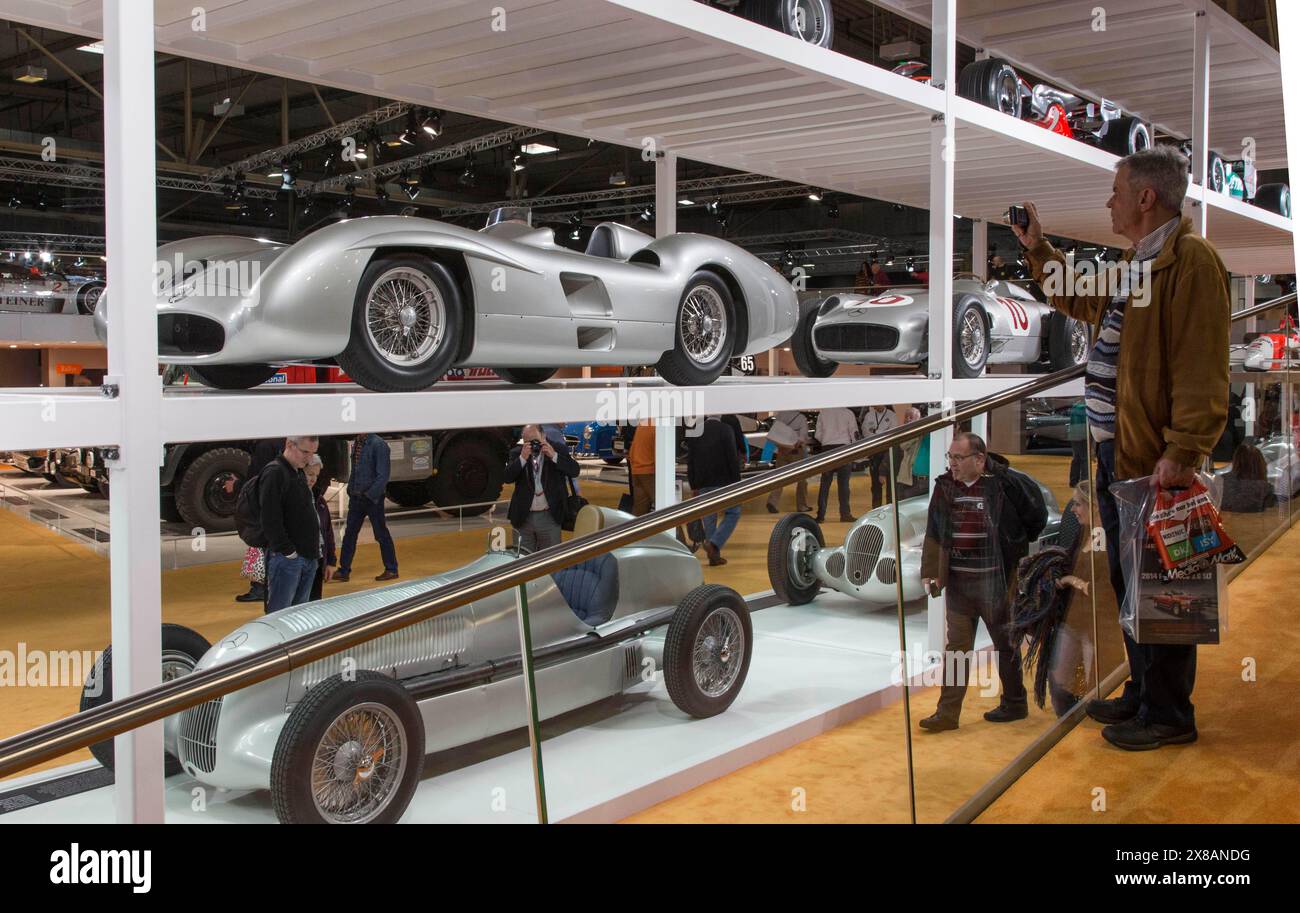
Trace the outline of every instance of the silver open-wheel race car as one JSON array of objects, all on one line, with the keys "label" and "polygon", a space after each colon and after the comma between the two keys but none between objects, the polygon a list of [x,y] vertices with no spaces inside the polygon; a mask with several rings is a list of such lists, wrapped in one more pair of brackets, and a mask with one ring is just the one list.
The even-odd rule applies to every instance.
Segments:
[{"label": "silver open-wheel race car", "polygon": [[[185,366],[203,385],[240,390],[264,383],[284,364],[336,364],[361,385],[378,391],[411,391],[427,388],[454,367],[490,367],[509,382],[540,383],[561,367],[654,365],[661,378],[678,385],[709,384],[725,371],[731,357],[765,351],[787,339],[797,320],[797,299],[791,284],[754,255],[716,236],[682,233],[655,238],[614,222],[597,225],[584,253],[558,246],[551,228],[533,227],[526,207],[496,209],[482,232],[414,216],[378,216],[344,220],[324,227],[291,245],[241,237],[207,236],[160,246],[159,259],[175,279],[161,282],[157,301],[159,361]],[[106,301],[101,297],[96,313],[96,330],[106,339]]]},{"label": "silver open-wheel race car", "polygon": [[[984,281],[974,274],[958,274],[953,284],[952,364],[954,377],[978,377],[988,364],[1026,364],[1059,370],[1086,362],[1089,350],[1089,328],[1085,322],[1070,318],[1040,301],[1018,283],[1001,280]],[[929,290],[925,288],[896,288],[872,295],[836,294],[805,304],[790,344],[797,367],[807,377],[827,377],[841,364],[918,365],[928,371]]]},{"label": "silver open-wheel race car", "polygon": [[[269,790],[273,809],[281,822],[377,823],[398,821],[410,802],[421,777],[425,755],[524,727],[527,722],[515,591],[511,589],[185,711],[164,722],[168,774],[185,773],[207,785],[231,790]],[[688,717],[705,718],[726,711],[746,682],[754,636],[745,599],[728,587],[704,583],[700,562],[670,533],[661,533],[526,584],[540,718],[551,718],[643,684],[647,669],[661,670],[670,699]],[[464,567],[425,579],[287,608],[246,623],[210,647],[200,634],[178,625],[163,626],[163,679],[221,666],[301,634],[517,561],[518,553],[490,551]],[[83,690],[82,710],[111,701],[111,649],[106,649]],[[589,505],[579,513],[576,536],[630,520],[630,515]],[[100,762],[112,766],[112,741],[91,747]]]},{"label": "silver open-wheel race car", "polygon": [[[787,514],[775,525],[768,541],[768,577],[776,595],[791,606],[809,603],[824,586],[873,605],[893,604],[898,599],[899,563],[893,504],[871,510],[852,524],[841,547],[827,547],[821,525],[804,513]],[[902,561],[901,578],[903,601],[911,601],[925,595],[921,582],[921,560],[927,521],[929,497],[923,495],[902,500],[899,506],[899,529]],[[1047,523],[1040,537],[1030,544],[1030,553],[1055,542],[1060,530],[1060,513],[1054,494],[1038,482],[1047,510]]]}]

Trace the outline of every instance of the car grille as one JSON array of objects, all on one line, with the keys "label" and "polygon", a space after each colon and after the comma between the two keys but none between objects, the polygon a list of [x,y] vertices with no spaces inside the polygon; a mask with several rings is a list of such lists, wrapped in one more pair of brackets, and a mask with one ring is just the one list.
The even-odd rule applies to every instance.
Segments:
[{"label": "car grille", "polygon": [[894,584],[896,581],[896,564],[895,559],[886,557],[879,562],[876,569],[876,576],[879,581],[885,584]]},{"label": "car grille", "polygon": [[826,570],[828,574],[834,578],[838,578],[842,577],[845,569],[845,557],[843,552],[838,551],[831,554],[826,563]]},{"label": "car grille", "polygon": [[158,320],[158,355],[205,355],[220,352],[224,345],[224,329],[220,323],[209,318],[187,314],[162,314]]},{"label": "car grille", "polygon": [[896,328],[873,324],[838,323],[815,328],[814,339],[817,348],[824,351],[870,352],[891,351],[897,347],[899,342],[899,333]]},{"label": "car grille", "polygon": [[180,714],[179,747],[180,759],[183,765],[189,765],[202,772],[209,773],[214,770],[216,758],[216,733],[223,700],[219,698],[185,710]]},{"label": "car grille", "polygon": [[854,585],[861,585],[867,581],[873,572],[881,551],[884,535],[880,527],[865,525],[856,530],[850,537],[846,545],[848,578]]}]

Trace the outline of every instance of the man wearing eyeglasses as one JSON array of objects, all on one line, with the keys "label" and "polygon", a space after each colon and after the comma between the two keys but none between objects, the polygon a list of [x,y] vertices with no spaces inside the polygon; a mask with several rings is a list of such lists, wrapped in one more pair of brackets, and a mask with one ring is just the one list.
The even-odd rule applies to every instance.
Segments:
[{"label": "man wearing eyeglasses", "polygon": [[266,613],[309,601],[320,552],[321,535],[317,511],[304,471],[319,448],[319,439],[314,436],[286,437],[284,451],[269,464],[258,479],[262,528],[268,543]]},{"label": "man wearing eyeglasses", "polygon": [[983,714],[989,722],[1001,723],[1024,719],[1028,714],[1027,695],[1021,672],[1020,652],[1009,641],[1010,606],[1008,597],[1017,564],[1028,552],[1028,543],[1040,535],[1047,522],[1046,506],[1034,482],[1010,469],[1004,457],[987,452],[983,439],[974,433],[957,432],[947,454],[949,470],[936,480],[928,511],[927,529],[922,554],[922,584],[933,596],[947,589],[946,614],[945,680],[935,714],[920,721],[921,728],[933,732],[956,729],[972,666],[977,623],[983,618],[996,652],[1002,695],[999,706]]}]

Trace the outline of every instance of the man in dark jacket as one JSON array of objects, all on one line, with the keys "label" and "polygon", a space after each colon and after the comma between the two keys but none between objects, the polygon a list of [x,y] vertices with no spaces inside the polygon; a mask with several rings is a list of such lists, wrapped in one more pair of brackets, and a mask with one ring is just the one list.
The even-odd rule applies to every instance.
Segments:
[{"label": "man in dark jacket", "polygon": [[[238,482],[232,478],[227,480],[224,485],[226,494],[237,498],[239,491],[247,480],[256,477],[284,448],[284,438],[257,440],[252,449],[248,474],[244,480]],[[250,578],[250,590],[235,597],[236,602],[264,602],[266,598],[266,588],[265,579]],[[256,555],[260,550],[250,547],[246,556],[246,566],[257,561]]]},{"label": "man in dark jacket", "polygon": [[323,463],[318,453],[312,459],[304,471],[308,486],[312,493],[314,506],[317,513],[321,536],[322,555],[311,586],[310,599],[314,601],[323,598],[323,585],[332,579],[337,561],[332,517],[324,497],[331,479],[323,474]]},{"label": "man in dark jacket", "polygon": [[1029,541],[1040,534],[1046,522],[1045,504],[1031,501],[1000,455],[987,453],[983,439],[974,433],[957,433],[948,452],[949,471],[938,477],[930,503],[922,557],[921,582],[931,593],[947,588],[946,615],[945,681],[935,714],[920,721],[921,728],[933,732],[956,729],[971,670],[977,622],[983,618],[996,652],[1002,696],[999,706],[983,715],[990,722],[1007,722],[1027,717],[1027,695],[1021,673],[1020,651],[1008,641],[1009,595],[1018,561],[1027,554]]},{"label": "man in dark jacket", "polygon": [[385,571],[374,579],[381,582],[398,578],[398,563],[393,540],[387,526],[384,504],[386,487],[390,476],[390,450],[388,444],[376,434],[368,433],[355,436],[352,449],[352,468],[347,487],[349,500],[348,513],[339,561],[339,568],[332,579],[341,582],[348,582],[359,532],[366,519],[370,521],[375,539],[379,545]]},{"label": "man in dark jacket", "polygon": [[[740,482],[740,457],[733,429],[716,418],[707,418],[697,436],[686,436],[688,483],[696,495],[706,494],[717,488]],[[708,515],[703,518],[705,537],[704,548],[712,567],[728,563],[720,553],[738,523],[741,513],[740,505],[734,505],[725,509],[721,524],[717,524],[716,515]]]},{"label": "man in dark jacket", "polygon": [[532,552],[560,543],[568,493],[569,481],[578,477],[580,468],[563,443],[558,446],[546,437],[539,425],[528,425],[522,431],[522,445],[511,450],[505,469],[505,482],[515,484],[508,510],[508,517],[516,533],[517,543],[522,551]]},{"label": "man in dark jacket", "polygon": [[316,436],[286,437],[284,451],[264,469],[260,477],[258,494],[260,499],[262,527],[267,540],[267,613],[308,601],[320,554],[320,526],[312,495],[303,472],[320,445]]}]

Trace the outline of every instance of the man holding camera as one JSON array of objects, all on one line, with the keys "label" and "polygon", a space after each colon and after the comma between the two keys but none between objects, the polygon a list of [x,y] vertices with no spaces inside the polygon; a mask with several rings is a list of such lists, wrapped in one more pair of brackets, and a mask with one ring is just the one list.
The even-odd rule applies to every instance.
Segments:
[{"label": "man holding camera", "polygon": [[532,552],[560,543],[567,495],[568,480],[578,478],[580,467],[561,442],[559,449],[545,435],[540,427],[534,424],[523,428],[522,445],[512,450],[505,468],[505,482],[515,484],[508,510],[508,517],[516,533],[517,544],[523,552]]},{"label": "man holding camera", "polygon": [[[1188,160],[1173,147],[1160,146],[1127,156],[1118,164],[1109,201],[1113,231],[1133,242],[1113,287],[1092,290],[1058,281],[1068,262],[1046,239],[1033,202],[1027,202],[1014,229],[1032,269],[1054,308],[1093,326],[1094,344],[1088,359],[1085,392],[1088,425],[1097,453],[1096,491],[1112,583],[1119,606],[1124,604],[1125,582],[1119,560],[1119,522],[1111,483],[1150,475],[1162,489],[1190,486],[1197,468],[1212,451],[1226,423],[1229,391],[1228,354],[1231,309],[1229,275],[1217,252],[1180,213],[1188,183]],[[1102,735],[1117,747],[1138,751],[1197,740],[1191,693],[1195,683],[1196,645],[1138,644],[1124,634],[1131,675],[1118,699],[1090,701],[1087,714],[1105,724]]]}]

